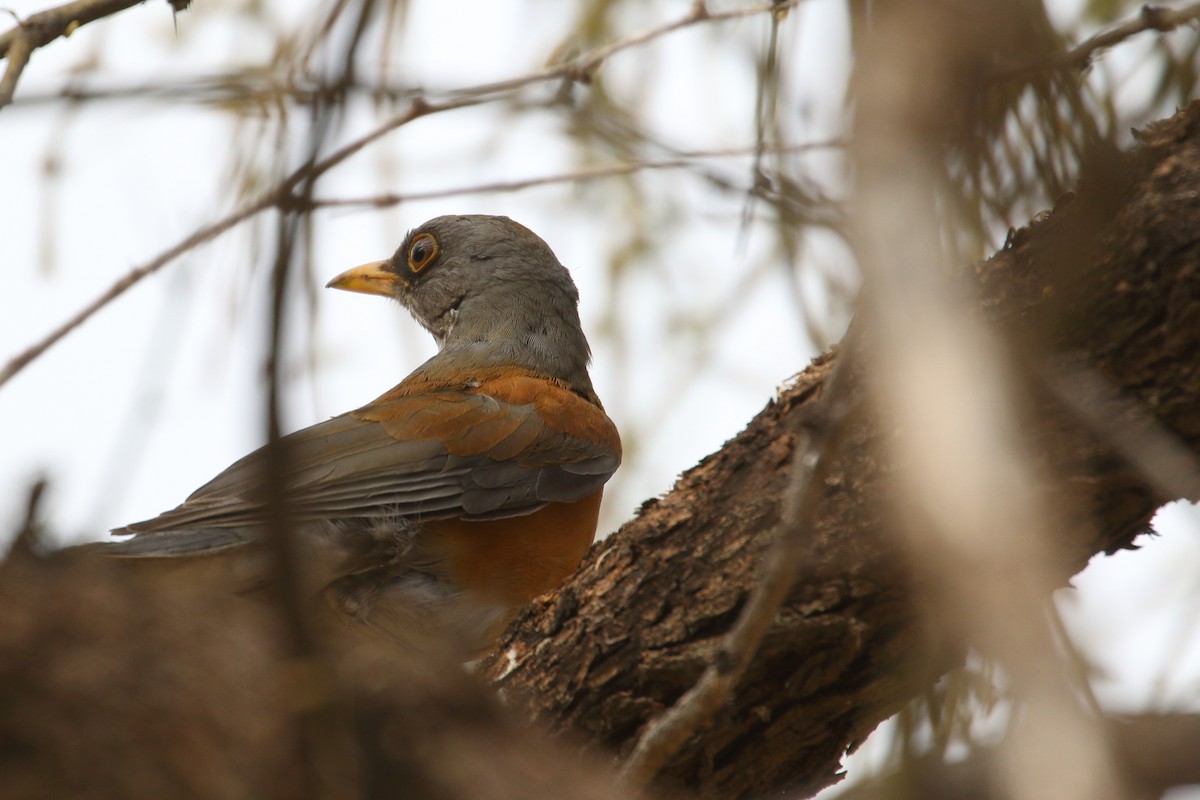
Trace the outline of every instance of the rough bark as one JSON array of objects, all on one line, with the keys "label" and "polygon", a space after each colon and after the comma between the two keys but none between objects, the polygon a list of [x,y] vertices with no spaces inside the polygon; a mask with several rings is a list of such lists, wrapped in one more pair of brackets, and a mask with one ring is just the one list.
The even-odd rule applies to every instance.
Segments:
[{"label": "rough bark", "polygon": [[[617,753],[628,752],[641,729],[698,678],[756,580],[778,516],[797,426],[821,423],[814,410],[834,360],[852,353],[821,356],[735,438],[680,478],[669,495],[646,503],[635,518],[590,551],[581,569],[560,592],[531,606],[483,668],[508,703],[549,726]],[[1097,378],[1077,401],[1112,410],[1108,431],[1140,430],[1151,418],[1195,455],[1200,437],[1200,105],[1146,131],[1135,154],[1109,156],[1092,165],[1078,194],[1011,238],[1005,250],[973,270],[983,315],[997,325],[1036,376],[1048,364],[1072,363]],[[922,613],[891,527],[883,435],[899,435],[866,418],[854,423],[837,455],[809,540],[808,562],[739,692],[715,724],[697,733],[664,770],[662,783],[713,797],[744,797],[788,787],[802,797],[838,780],[840,757],[958,659],[958,650],[939,638],[935,618]],[[1064,580],[1095,555],[1130,546],[1167,498],[1100,432],[1034,382],[1029,388],[1030,437],[1062,517],[1057,570]],[[1121,405],[1112,405],[1104,386],[1119,394]]]}]

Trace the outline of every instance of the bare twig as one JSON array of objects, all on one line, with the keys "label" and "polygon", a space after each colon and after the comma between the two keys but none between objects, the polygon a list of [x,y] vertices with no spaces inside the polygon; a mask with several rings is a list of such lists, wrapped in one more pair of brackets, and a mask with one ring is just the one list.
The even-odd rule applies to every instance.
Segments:
[{"label": "bare twig", "polygon": [[35,47],[41,46],[60,36],[68,35],[80,26],[141,3],[143,0],[78,0],[31,15],[11,29],[0,35],[0,58],[5,56],[13,42],[23,38],[33,41]]},{"label": "bare twig", "polygon": [[7,57],[6,71],[0,83],[0,108],[10,104],[19,78],[33,50],[43,46],[60,37],[69,35],[80,26],[138,4],[143,0],[78,0],[30,16],[0,36],[0,57]]},{"label": "bare twig", "polygon": [[620,770],[623,778],[641,784],[649,783],[695,731],[708,722],[726,700],[751,663],[765,634],[795,581],[801,565],[807,540],[803,534],[810,528],[835,451],[855,406],[841,392],[848,353],[844,349],[823,390],[815,419],[798,432],[793,452],[791,485],[784,495],[780,521],[762,580],[755,587],[739,617],[699,680],[669,709],[649,724]]},{"label": "bare twig", "polygon": [[1182,25],[1200,19],[1200,2],[1179,8],[1166,8],[1149,4],[1143,5],[1137,15],[1089,37],[1057,58],[999,69],[994,76],[999,80],[1024,79],[1041,74],[1049,69],[1062,68],[1085,69],[1100,51],[1115,46],[1140,33],[1148,31],[1169,32]]},{"label": "bare twig", "polygon": [[[755,118],[755,141],[754,158],[751,170],[751,185],[755,188],[767,188],[770,184],[762,169],[763,157],[767,150],[767,128],[774,125],[779,85],[778,50],[780,24],[785,15],[786,9],[771,15],[765,63],[760,72],[756,87]],[[746,237],[753,216],[755,193],[751,192],[747,197],[743,209],[740,238]]]},{"label": "bare twig", "polygon": [[45,477],[37,477],[29,488],[24,516],[16,535],[13,539],[10,551],[17,552],[32,553],[36,552],[43,532],[43,524],[41,520],[41,506],[48,483]]},{"label": "bare twig", "polygon": [[[249,75],[236,71],[173,78],[144,80],[137,82],[107,82],[102,86],[69,86],[41,92],[28,91],[14,105],[14,109],[69,101],[121,101],[151,103],[166,100],[227,107],[232,104],[256,102],[267,96],[287,98],[301,105],[311,104],[314,96],[327,90],[323,84],[311,81],[302,75],[281,74],[277,71],[259,72]],[[440,96],[445,93],[427,89],[419,89],[407,84],[357,78],[344,88],[346,93],[376,101],[401,102],[419,96]]]},{"label": "bare twig", "polygon": [[8,48],[5,72],[0,82],[0,108],[11,104],[17,82],[28,61],[33,49],[33,43],[26,37],[20,37]]},{"label": "bare twig", "polygon": [[[296,716],[300,762],[306,771],[303,786],[313,800],[337,800],[359,796],[361,775],[337,675],[318,637],[310,603],[312,587],[308,585],[299,534],[287,495],[288,444],[282,435],[282,345],[288,309],[287,288],[304,226],[312,221],[307,208],[320,175],[358,150],[350,146],[319,162],[318,156],[333,131],[345,103],[344,88],[352,78],[355,54],[376,0],[362,0],[357,4],[355,32],[340,48],[329,92],[314,95],[308,117],[307,140],[301,164],[279,187],[274,263],[272,269],[266,358],[267,384],[265,396],[267,431],[263,477],[266,490],[266,514],[265,537],[274,567],[275,590],[292,658],[317,685],[320,701],[297,709]],[[427,113],[427,104],[415,104],[398,120],[410,120]],[[348,5],[338,4],[328,18],[329,27]]]},{"label": "bare twig", "polygon": [[[802,0],[761,4],[710,15],[702,4],[695,4],[687,15],[675,21],[594,49],[565,64],[506,81],[475,86],[450,93],[449,99],[433,102],[417,97],[407,109],[364,136],[348,144],[316,164],[304,167],[290,175],[255,201],[221,220],[205,226],[150,261],[130,271],[106,291],[45,337],[11,359],[0,372],[0,387],[58,341],[142,279],[176,258],[259,213],[288,199],[296,187],[309,176],[317,177],[393,130],[423,116],[486,102],[497,94],[537,82],[591,73],[611,55],[653,40],[673,31],[703,22],[716,22],[767,13],[778,13],[798,5]],[[0,37],[0,42],[6,46],[11,31]],[[54,11],[91,4],[80,2]],[[133,4],[125,0],[123,7]]]},{"label": "bare twig", "polygon": [[[525,75],[499,81],[447,91],[444,95],[454,97],[490,97],[537,83],[564,79],[586,81],[611,56],[625,50],[649,43],[670,33],[702,23],[717,23],[769,13],[782,13],[800,4],[804,0],[789,0],[785,2],[762,3],[721,12],[708,12],[702,3],[695,3],[687,14],[676,20],[593,49],[574,58]],[[0,36],[0,57],[4,54],[10,41],[17,38],[20,30],[20,26]],[[229,85],[227,81],[219,79],[203,83],[199,88],[208,91],[225,91]],[[394,94],[395,90],[352,84],[358,89],[374,94]],[[136,4],[137,0],[110,0],[105,5],[117,6],[108,13]],[[290,85],[281,87],[279,91],[302,94],[311,90]],[[61,8],[95,5],[95,0],[82,0]],[[116,96],[139,93],[139,89],[126,92],[117,92]],[[42,15],[30,17],[26,24],[34,24]],[[96,19],[99,15],[84,19],[79,16],[79,24]],[[54,9],[43,14],[56,14],[62,9]],[[441,96],[439,92],[428,91],[431,96]],[[412,93],[412,88],[405,88],[401,93]],[[216,97],[213,102],[220,102],[222,98]]]},{"label": "bare twig", "polygon": [[1166,8],[1149,4],[1143,5],[1138,15],[1104,31],[1097,33],[1070,50],[1064,57],[1065,63],[1078,67],[1085,67],[1099,50],[1114,46],[1139,33],[1151,30],[1167,33],[1182,24],[1200,19],[1200,3],[1194,3],[1182,8]]},{"label": "bare twig", "polygon": [[[521,76],[500,81],[452,89],[426,85],[419,89],[409,85],[395,85],[386,81],[379,83],[355,76],[347,86],[347,90],[376,99],[399,100],[419,96],[435,98],[454,97],[473,97],[489,99],[532,84],[590,75],[610,56],[635,46],[648,43],[675,31],[705,22],[717,23],[771,12],[782,13],[798,5],[802,0],[755,5],[720,13],[698,14],[694,9],[681,19],[589,51],[573,59]],[[22,98],[22,105],[51,102],[63,99],[99,99],[140,100],[162,98],[192,100],[214,104],[223,104],[270,94],[288,96],[302,103],[310,102],[312,95],[322,93],[323,87],[298,76],[289,75],[282,78],[272,71],[247,75],[243,72],[227,72],[210,75],[187,82],[156,83],[150,82],[134,85],[110,85],[100,88],[73,88],[56,93],[40,94]]]},{"label": "bare twig", "polygon": [[[513,192],[533,187],[573,182],[580,182],[635,173],[643,171],[669,169],[686,169],[694,166],[694,162],[702,159],[740,157],[756,155],[758,147],[682,152],[679,158],[643,161],[588,167],[563,173],[520,179],[476,184],[460,187],[403,193],[388,193],[366,197],[333,199],[313,199],[312,208],[335,207],[388,207],[408,202],[476,194]],[[768,148],[768,152],[791,153],[817,149],[842,147],[843,143],[837,140],[823,142]]]},{"label": "bare twig", "polygon": [[510,91],[533,83],[563,79],[588,82],[597,69],[610,57],[624,50],[648,43],[672,32],[703,23],[713,23],[769,13],[779,13],[798,6],[804,0],[789,0],[785,2],[763,3],[717,13],[709,12],[703,3],[694,3],[688,13],[681,18],[593,49],[569,60],[526,75],[456,91],[454,95],[487,95]]},{"label": "bare twig", "polygon": [[190,250],[215,238],[248,219],[269,208],[286,203],[297,185],[310,175],[319,176],[387,133],[423,116],[475,104],[477,100],[465,98],[436,104],[415,100],[408,109],[359,139],[350,143],[314,165],[306,165],[298,169],[258,199],[216,222],[206,225],[154,258],[130,271],[89,304],[37,342],[12,358],[0,372],[0,387],[65,336],[141,280]]},{"label": "bare twig", "polygon": [[[703,3],[696,3],[686,15],[669,23],[596,48],[575,58],[526,75],[507,80],[447,91],[454,96],[481,96],[502,93],[537,82],[565,79],[586,80],[610,56],[696,24],[725,21],[768,13],[778,16],[799,5],[801,0],[777,3],[763,3],[722,12],[709,12]],[[1180,9],[1145,4],[1137,15],[1093,35],[1053,60],[1002,68],[995,73],[998,79],[1024,78],[1055,67],[1085,68],[1101,50],[1111,48],[1140,33],[1150,31],[1169,32],[1182,25],[1200,19],[1200,3],[1193,3]],[[140,0],[79,0],[32,16],[0,36],[0,57],[5,56],[16,41],[26,41],[31,51],[81,25],[136,4]],[[168,95],[177,89],[186,93],[215,92],[211,102],[225,102],[229,98],[223,96],[235,82],[245,82],[245,76],[239,75],[212,77],[195,86],[169,87],[144,86],[71,93],[71,97],[140,98],[150,94]],[[407,95],[417,91],[410,87],[375,86],[356,82],[351,87],[374,97]],[[296,95],[303,101],[305,94],[320,91],[294,83],[270,87],[272,91]],[[51,35],[43,42],[34,31],[41,31]],[[247,93],[260,94],[263,88],[248,88]],[[18,58],[9,55],[9,71]],[[427,95],[438,96],[439,92],[427,89]],[[21,68],[17,68],[12,80],[14,84]],[[39,99],[61,99],[55,95]]]},{"label": "bare twig", "polygon": [[131,270],[91,302],[40,340],[9,360],[0,373],[0,387],[34,360],[69,333],[141,280],[190,250],[213,239],[272,205],[275,199],[269,195],[218,221],[202,227],[178,243],[147,262]]}]

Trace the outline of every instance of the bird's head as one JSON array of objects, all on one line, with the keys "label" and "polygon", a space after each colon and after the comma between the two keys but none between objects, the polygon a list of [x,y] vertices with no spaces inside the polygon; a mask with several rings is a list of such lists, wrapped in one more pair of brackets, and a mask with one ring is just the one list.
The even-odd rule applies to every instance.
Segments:
[{"label": "bird's head", "polygon": [[436,339],[441,351],[485,346],[497,357],[571,382],[588,384],[585,368],[591,355],[577,315],[578,293],[569,273],[542,238],[507,217],[479,215],[437,217],[410,231],[392,257],[353,268],[330,280],[327,287],[391,297],[400,302]]}]

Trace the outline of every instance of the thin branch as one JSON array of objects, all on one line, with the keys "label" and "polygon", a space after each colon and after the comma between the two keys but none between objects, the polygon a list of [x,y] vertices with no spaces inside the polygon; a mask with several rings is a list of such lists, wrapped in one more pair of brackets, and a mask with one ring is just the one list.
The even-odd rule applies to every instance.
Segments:
[{"label": "thin branch", "polygon": [[20,37],[14,41],[7,51],[7,58],[5,71],[3,77],[0,81],[0,108],[11,104],[18,80],[28,62],[33,49],[33,43],[26,37]]},{"label": "thin branch", "polygon": [[[298,752],[306,796],[315,800],[340,800],[359,796],[361,762],[356,756],[349,715],[336,672],[323,646],[309,605],[302,550],[294,514],[287,497],[289,447],[282,435],[282,345],[289,310],[287,286],[293,275],[298,243],[311,222],[311,214],[303,209],[321,175],[365,145],[345,147],[322,161],[318,159],[345,109],[345,86],[352,80],[354,57],[376,0],[362,0],[357,4],[354,34],[329,56],[339,65],[329,83],[330,91],[314,96],[308,112],[305,148],[300,166],[279,186],[277,198],[282,201],[277,216],[273,265],[271,271],[266,360],[267,384],[265,395],[267,436],[263,469],[267,518],[264,533],[273,568],[274,587],[291,657],[306,668],[312,681],[325,690],[323,700],[295,710]],[[414,103],[406,114],[392,120],[399,125],[428,113],[428,104]],[[326,23],[332,27],[340,13],[349,10],[349,3],[336,6]],[[314,49],[308,56],[314,58],[320,54]],[[306,249],[311,254],[311,240]]]},{"label": "thin branch", "polygon": [[213,239],[251,217],[273,205],[274,197],[267,196],[216,222],[206,225],[151,260],[131,270],[75,314],[44,337],[9,360],[0,373],[0,387],[65,336],[141,280],[190,250]]},{"label": "thin branch", "polygon": [[1139,33],[1151,30],[1162,32],[1170,32],[1180,25],[1200,18],[1200,2],[1181,8],[1173,9],[1147,4],[1142,6],[1138,15],[1111,28],[1093,35],[1069,51],[1064,58],[1066,63],[1080,68],[1085,67],[1099,50],[1114,46]]},{"label": "thin branch", "polygon": [[43,476],[35,479],[29,488],[24,516],[10,547],[10,552],[37,553],[44,527],[41,511],[43,499],[48,485],[47,479]]},{"label": "thin branch", "polygon": [[783,506],[773,546],[761,581],[757,583],[740,615],[701,677],[672,707],[650,723],[641,734],[634,749],[621,768],[621,777],[641,785],[649,784],[669,760],[698,728],[706,724],[723,704],[746,671],[794,582],[803,562],[807,540],[803,534],[811,527],[832,461],[848,421],[860,404],[846,401],[841,392],[847,354],[844,350],[822,390],[822,397],[815,415],[797,434],[791,467],[792,483],[783,496]]},{"label": "thin branch", "polygon": [[[766,140],[768,124],[775,122],[779,85],[778,53],[779,47],[779,26],[787,12],[782,10],[772,15],[770,24],[766,49],[766,61],[762,68],[757,82],[754,120],[756,144],[751,172],[751,186],[757,189],[770,187],[769,183],[762,169],[763,158],[768,148]],[[739,238],[746,238],[753,217],[755,193],[751,191],[747,197],[743,209]]]},{"label": "thin branch", "polygon": [[[709,13],[702,3],[695,3],[688,14],[675,21],[594,49],[567,63],[511,80],[475,86],[452,92],[447,100],[431,102],[419,97],[413,100],[408,109],[366,135],[345,146],[317,164],[297,170],[256,201],[219,221],[203,227],[179,243],[145,264],[133,269],[98,297],[45,337],[11,359],[0,372],[0,387],[40,355],[98,311],[141,280],[181,255],[221,234],[262,211],[289,199],[294,188],[309,177],[317,177],[393,130],[423,116],[486,102],[492,95],[530,84],[558,78],[588,76],[611,55],[658,38],[668,33],[703,22],[717,22],[765,13],[779,13],[796,6],[804,0],[789,0],[785,2],[760,4],[720,13]],[[109,7],[82,1],[53,11],[84,6],[92,8]],[[127,0],[108,0],[109,4],[123,8],[133,4]],[[14,36],[12,30],[0,37],[0,43],[7,47],[6,37]],[[98,13],[85,19],[81,15],[79,25],[103,15]],[[36,15],[18,29],[23,29],[40,15]]]},{"label": "thin branch", "polygon": [[453,92],[452,96],[473,95],[487,95],[510,91],[533,83],[561,79],[588,83],[597,69],[610,57],[624,50],[648,43],[670,33],[701,23],[720,22],[768,13],[780,13],[797,6],[804,0],[787,0],[787,2],[762,3],[722,12],[709,12],[703,2],[695,2],[689,12],[681,18],[593,49],[572,59],[523,76],[471,87]]},{"label": "thin branch", "polygon": [[1098,32],[1056,58],[997,70],[995,77],[1000,80],[1025,79],[1042,74],[1049,69],[1060,68],[1086,69],[1100,51],[1115,46],[1140,33],[1147,31],[1170,32],[1181,25],[1200,19],[1200,1],[1181,8],[1166,8],[1149,4],[1143,5],[1137,15],[1110,28]]},{"label": "thin branch", "polygon": [[464,98],[435,104],[419,100],[413,102],[408,109],[359,139],[348,144],[316,164],[302,166],[254,202],[216,222],[206,225],[154,258],[130,271],[89,304],[37,342],[12,358],[0,372],[1,387],[35,359],[92,316],[141,280],[192,249],[213,239],[266,209],[289,202],[294,188],[309,176],[317,177],[392,130],[426,115],[476,104],[478,100]]},{"label": "thin branch", "polygon": [[[64,101],[124,101],[150,103],[166,100],[227,107],[235,104],[256,102],[266,96],[287,98],[299,105],[312,104],[314,96],[327,91],[324,84],[307,81],[304,76],[281,75],[275,72],[257,73],[253,75],[233,71],[209,74],[201,77],[189,76],[180,78],[129,83],[106,82],[104,86],[67,86],[51,91],[25,93],[14,104],[14,109],[22,109]],[[447,93],[425,88],[357,78],[343,88],[343,94],[361,96],[369,100],[398,102],[420,96],[440,96]]]},{"label": "thin branch", "polygon": [[[421,94],[436,97],[490,97],[536,83],[564,79],[586,81],[605,60],[617,53],[655,40],[669,33],[706,22],[720,22],[774,12],[784,12],[799,5],[803,0],[791,0],[778,3],[763,3],[715,13],[708,12],[702,3],[695,4],[686,16],[660,26],[596,48],[568,61],[521,76],[501,81],[442,91],[427,89]],[[181,87],[184,92],[217,92],[210,102],[228,103],[231,76],[217,76],[198,85]],[[398,89],[366,84],[352,83],[352,88],[376,96],[401,96],[417,93],[411,86]],[[74,99],[94,96],[122,98],[143,95],[142,87],[100,91],[93,93],[74,91],[69,95]],[[286,86],[270,87],[272,91],[296,95],[303,101],[305,94],[319,92],[319,88],[296,87],[289,82]],[[17,38],[19,27],[0,35],[0,56],[7,46],[7,41]],[[157,92],[166,96],[177,87],[146,86],[144,91]],[[112,3],[124,8],[136,3],[130,0]],[[261,94],[262,89],[247,89],[248,94]],[[42,15],[34,15],[26,24],[38,19]],[[90,4],[82,2],[61,8]],[[235,78],[244,83],[244,75]],[[37,97],[38,102],[48,98]]]},{"label": "thin branch", "polygon": [[143,0],[78,0],[30,16],[0,36],[0,57],[7,57],[6,71],[0,83],[0,109],[11,103],[17,82],[33,50],[43,46],[60,37],[68,36],[81,26],[141,3]]},{"label": "thin branch", "polygon": [[[289,654],[319,689],[321,701],[296,710],[298,760],[305,771],[302,783],[307,797],[313,800],[336,800],[357,796],[356,787],[361,781],[336,672],[321,644],[307,601],[308,589],[304,581],[303,556],[287,495],[288,446],[282,437],[280,389],[282,338],[286,322],[288,278],[291,272],[303,218],[290,204],[278,214],[268,319],[266,411],[268,434],[264,463],[264,479],[267,517],[264,532],[273,567],[274,591],[286,634]],[[312,111],[305,164],[312,165],[333,124],[331,103],[317,102]],[[318,172],[311,168],[298,188],[301,198],[311,196]],[[359,13],[366,14],[368,2]]]},{"label": "thin branch", "polygon": [[0,35],[0,57],[4,57],[12,43],[21,38],[31,39],[38,48],[61,36],[68,35],[81,26],[138,4],[145,0],[78,0],[36,13],[21,21],[13,28]]},{"label": "thin branch", "polygon": [[[533,187],[572,182],[580,182],[635,173],[642,171],[666,169],[688,169],[698,160],[716,158],[730,158],[756,155],[757,147],[682,152],[679,157],[654,161],[644,161],[587,167],[567,172],[522,179],[476,184],[459,187],[402,193],[388,193],[367,197],[331,199],[313,199],[312,208],[339,207],[368,207],[383,208],[408,202],[476,194],[513,192]],[[768,148],[769,152],[788,153],[845,146],[839,139],[824,142]]]}]

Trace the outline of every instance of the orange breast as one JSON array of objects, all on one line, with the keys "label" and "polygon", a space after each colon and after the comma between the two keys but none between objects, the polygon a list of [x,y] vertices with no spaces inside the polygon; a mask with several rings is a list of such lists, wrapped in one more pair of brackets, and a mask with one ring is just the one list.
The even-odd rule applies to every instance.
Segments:
[{"label": "orange breast", "polygon": [[535,597],[557,587],[578,565],[595,535],[602,492],[598,491],[574,503],[553,503],[533,514],[505,519],[472,522],[456,519],[427,522],[420,533],[427,546],[441,554],[448,580],[482,600],[506,606],[514,611]]}]

